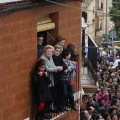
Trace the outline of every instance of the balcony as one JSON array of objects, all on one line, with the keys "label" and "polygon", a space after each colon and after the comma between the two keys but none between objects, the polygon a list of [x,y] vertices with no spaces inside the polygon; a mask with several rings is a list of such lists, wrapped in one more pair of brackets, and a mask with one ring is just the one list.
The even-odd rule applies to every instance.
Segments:
[{"label": "balcony", "polygon": [[90,94],[92,94],[96,91],[98,87],[96,83],[97,77],[97,61],[98,51],[98,47],[91,37],[91,36],[86,34],[85,37],[86,35],[86,41],[88,45],[89,46],[82,47],[82,51],[83,49],[86,53],[86,55],[85,59],[83,55],[83,67],[81,69],[81,82],[83,93],[82,91],[82,96]]},{"label": "balcony", "polygon": [[[73,110],[70,106],[66,106],[64,107],[68,110],[66,111],[59,111],[55,108],[59,107],[57,105],[59,104],[54,104],[52,103],[49,107],[49,109],[47,109],[47,112],[50,113],[51,117],[52,117],[51,120],[78,120],[79,118],[79,110],[78,111]],[[76,107],[77,108],[79,109],[80,100],[81,95],[80,80],[80,62],[79,59],[77,63],[76,74],[75,78],[74,82],[75,82],[73,86],[74,90],[74,95],[73,93],[74,99],[74,103]],[[32,93],[31,106],[32,104],[31,113],[31,120],[34,120],[35,118],[37,107],[34,103],[35,103],[35,100],[33,96],[36,95]],[[61,102],[60,94],[58,92],[56,97],[59,98],[59,101],[56,103]],[[61,90],[61,87],[62,86],[58,85],[58,88],[60,88],[59,90]],[[69,99],[68,102],[70,102]]]},{"label": "balcony", "polygon": [[104,14],[103,9],[102,8],[98,8],[96,14],[98,16],[103,16]]}]

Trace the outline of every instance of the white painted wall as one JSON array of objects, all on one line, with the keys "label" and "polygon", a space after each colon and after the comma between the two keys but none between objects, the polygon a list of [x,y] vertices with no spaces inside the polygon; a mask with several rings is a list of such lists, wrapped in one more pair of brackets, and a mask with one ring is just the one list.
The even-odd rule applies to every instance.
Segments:
[{"label": "white painted wall", "polygon": [[[89,26],[86,28],[86,34],[88,34],[93,38],[91,39],[95,40],[95,23],[93,24],[92,20],[94,19],[95,21],[95,12],[86,11],[87,13],[87,23],[85,23]],[[91,0],[91,1],[87,9],[85,10],[89,10],[93,11],[93,8],[95,11],[95,0]]]},{"label": "white painted wall", "polygon": [[[110,24],[111,21],[110,21],[110,17],[108,15],[107,16],[105,15],[105,16],[103,16],[104,24],[103,25],[104,25],[104,30],[103,33],[108,33]],[[104,9],[103,9],[104,13],[108,14],[109,13],[109,8],[112,7],[112,0],[104,0],[104,3],[103,4],[104,4]],[[107,1],[107,5],[106,5],[106,1]],[[106,8],[106,7],[108,7]],[[106,19],[108,19],[106,20]],[[107,18],[106,18],[107,17]],[[107,27],[107,28],[106,27]],[[106,31],[107,30],[107,31]]]}]

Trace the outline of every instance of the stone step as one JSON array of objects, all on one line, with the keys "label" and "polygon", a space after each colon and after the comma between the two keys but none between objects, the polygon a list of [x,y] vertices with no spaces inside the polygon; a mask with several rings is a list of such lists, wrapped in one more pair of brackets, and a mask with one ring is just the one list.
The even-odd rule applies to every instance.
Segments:
[{"label": "stone step", "polygon": [[87,85],[95,85],[95,82],[90,73],[87,67],[82,67],[81,72],[81,82],[82,86]]},{"label": "stone step", "polygon": [[85,95],[89,94],[87,95],[92,94],[98,89],[98,86],[92,85],[85,85],[87,86],[82,86],[83,92],[84,90],[84,95]]}]

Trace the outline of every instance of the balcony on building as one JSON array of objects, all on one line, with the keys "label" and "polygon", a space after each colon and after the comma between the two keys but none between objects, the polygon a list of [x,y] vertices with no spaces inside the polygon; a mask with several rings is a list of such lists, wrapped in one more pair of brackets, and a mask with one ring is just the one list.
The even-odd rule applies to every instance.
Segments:
[{"label": "balcony on building", "polygon": [[97,13],[96,11],[97,16],[103,16],[104,13],[102,8],[100,7],[101,8],[97,8]]}]

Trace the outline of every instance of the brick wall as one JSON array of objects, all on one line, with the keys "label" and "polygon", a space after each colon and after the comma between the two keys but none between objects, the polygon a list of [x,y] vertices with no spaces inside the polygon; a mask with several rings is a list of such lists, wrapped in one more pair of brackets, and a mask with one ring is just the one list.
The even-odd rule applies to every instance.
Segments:
[{"label": "brick wall", "polygon": [[[30,104],[31,100],[30,95],[30,72],[33,64],[34,64],[37,54],[37,17],[42,14],[58,13],[57,15],[57,19],[53,18],[57,23],[57,27],[54,29],[58,30],[55,33],[55,30],[51,30],[51,34],[55,37],[59,34],[60,34],[66,37],[66,45],[70,42],[74,42],[76,45],[78,51],[80,52],[80,44],[81,32],[80,28],[81,28],[80,24],[81,22],[80,18],[81,14],[81,12],[82,11],[71,8],[64,7],[56,5],[50,5],[46,7],[35,8],[37,9],[27,10],[23,11],[14,13],[8,16],[1,19],[0,20],[0,120],[23,120],[28,117],[30,116],[31,105]],[[78,2],[71,2],[70,5],[72,5],[80,7],[82,3]]]}]

